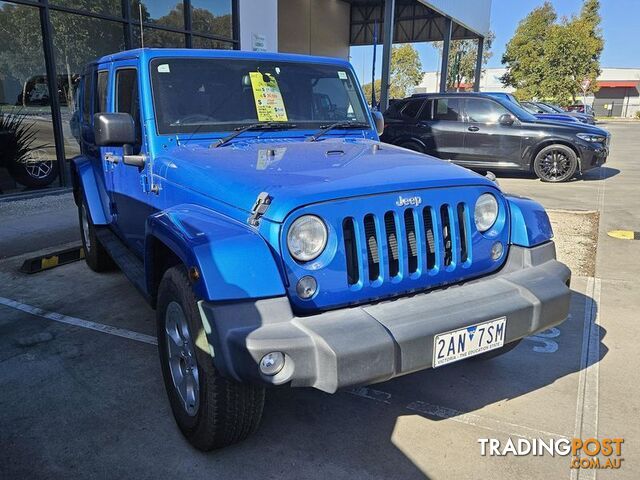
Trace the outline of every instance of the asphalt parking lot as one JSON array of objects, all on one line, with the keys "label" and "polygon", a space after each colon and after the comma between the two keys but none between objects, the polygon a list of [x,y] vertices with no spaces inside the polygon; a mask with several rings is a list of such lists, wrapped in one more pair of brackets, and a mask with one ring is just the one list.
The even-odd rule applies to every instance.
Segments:
[{"label": "asphalt parking lot", "polygon": [[[596,471],[570,470],[568,457],[482,457],[478,438],[521,438],[624,437],[622,469],[597,472],[599,478],[636,478],[640,469],[640,385],[637,381],[640,364],[636,350],[640,336],[638,276],[640,269],[640,241],[618,240],[606,235],[612,229],[640,230],[640,123],[602,125],[613,133],[612,152],[606,167],[565,185],[545,184],[523,175],[499,175],[503,190],[535,198],[550,209],[598,211],[600,215],[595,276],[574,276],[570,318],[559,327],[528,338],[509,354],[487,362],[464,362],[399,378],[385,383],[329,395],[309,389],[269,390],[262,427],[248,441],[219,452],[203,453],[191,449],[175,426],[165,394],[155,345],[154,314],[121,273],[94,274],[81,261],[30,276],[17,272],[24,259],[76,238],[68,238],[76,215],[68,199],[50,200],[58,207],[43,212],[62,212],[58,227],[42,219],[43,210],[35,209],[32,229],[19,224],[9,207],[0,205],[0,221],[11,220],[12,229],[2,228],[0,236],[0,450],[0,478],[161,478],[183,476],[190,478],[496,478],[596,478]],[[572,255],[571,242],[563,254]],[[29,240],[20,240],[28,228]]]}]

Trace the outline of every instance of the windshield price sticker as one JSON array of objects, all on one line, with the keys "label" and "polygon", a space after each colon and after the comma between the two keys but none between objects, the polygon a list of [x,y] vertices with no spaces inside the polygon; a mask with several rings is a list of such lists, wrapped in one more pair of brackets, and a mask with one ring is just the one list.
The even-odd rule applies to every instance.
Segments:
[{"label": "windshield price sticker", "polygon": [[348,78],[346,72],[342,71],[338,71],[338,75],[339,79],[343,80],[347,80]]},{"label": "windshield price sticker", "polygon": [[277,81],[272,75],[259,72],[249,72],[259,122],[260,121],[288,121],[288,119],[283,100]]}]

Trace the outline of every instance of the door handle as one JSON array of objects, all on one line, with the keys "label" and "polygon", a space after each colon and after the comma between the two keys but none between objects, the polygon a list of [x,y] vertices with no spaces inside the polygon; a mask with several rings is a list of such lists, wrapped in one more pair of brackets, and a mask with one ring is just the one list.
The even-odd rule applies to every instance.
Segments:
[{"label": "door handle", "polygon": [[468,131],[474,132],[479,131],[479,127],[475,126],[469,126],[468,129]]}]

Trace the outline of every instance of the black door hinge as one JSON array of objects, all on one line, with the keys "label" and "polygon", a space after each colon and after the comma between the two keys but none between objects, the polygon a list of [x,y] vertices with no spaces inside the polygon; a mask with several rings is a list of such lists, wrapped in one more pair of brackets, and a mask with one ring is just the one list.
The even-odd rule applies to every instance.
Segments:
[{"label": "black door hinge", "polygon": [[253,206],[251,212],[251,216],[247,220],[248,224],[255,227],[259,226],[260,219],[267,211],[271,203],[272,199],[267,192],[261,192],[258,196]]}]

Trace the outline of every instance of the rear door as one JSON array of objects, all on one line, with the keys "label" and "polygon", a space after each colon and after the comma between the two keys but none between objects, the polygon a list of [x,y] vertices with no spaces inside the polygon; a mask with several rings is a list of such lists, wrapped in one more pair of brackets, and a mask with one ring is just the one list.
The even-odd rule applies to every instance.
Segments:
[{"label": "rear door", "polygon": [[79,128],[80,146],[82,154],[89,158],[97,184],[103,209],[107,218],[110,218],[112,206],[112,194],[113,180],[112,163],[105,161],[103,153],[106,148],[95,145],[94,126],[94,114],[107,111],[107,89],[109,70],[109,64],[98,65],[90,65],[83,75],[81,89],[81,104],[79,108]]},{"label": "rear door", "polygon": [[503,125],[499,123],[499,118],[505,114],[513,115],[504,106],[492,99],[486,98],[465,98],[464,103],[464,123],[465,127],[464,148],[464,153],[459,159],[470,166],[491,164],[506,167],[519,165],[521,157],[521,151],[522,131],[517,120],[511,125]]},{"label": "rear door", "polygon": [[434,98],[429,103],[426,109],[421,110],[419,124],[422,130],[423,139],[428,146],[427,153],[443,159],[458,160],[464,152],[464,135],[465,127],[462,116],[462,110],[463,98],[444,96]]}]

